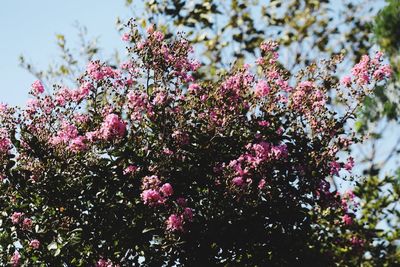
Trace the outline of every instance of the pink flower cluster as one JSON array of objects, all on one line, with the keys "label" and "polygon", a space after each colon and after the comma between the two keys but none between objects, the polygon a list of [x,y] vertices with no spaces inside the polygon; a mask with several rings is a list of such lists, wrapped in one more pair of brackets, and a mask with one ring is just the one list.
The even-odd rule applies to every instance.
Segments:
[{"label": "pink flower cluster", "polygon": [[55,99],[57,103],[59,106],[63,106],[71,102],[79,102],[87,97],[90,93],[93,87],[91,83],[87,82],[84,82],[79,88],[75,89],[71,89],[64,87],[57,91],[55,95]]},{"label": "pink flower cluster", "polygon": [[254,92],[256,96],[260,97],[264,97],[268,95],[270,91],[270,88],[268,84],[265,80],[260,80],[256,85]]},{"label": "pink flower cluster", "polygon": [[[273,160],[279,160],[284,159],[288,157],[288,152],[286,144],[274,145],[264,141],[258,143],[246,145],[246,148],[249,152],[242,155],[237,159],[231,161],[228,165],[230,169],[234,170],[234,176],[232,180],[232,184],[237,187],[241,187],[245,185],[250,185],[253,181],[252,177],[251,172],[257,169],[264,163],[269,162]],[[263,189],[267,181],[263,178],[258,182],[258,188]]]},{"label": "pink flower cluster", "polygon": [[[359,63],[358,63],[353,67],[351,72],[355,79],[355,82],[359,85],[365,85],[369,83],[373,79],[377,81],[380,81],[386,78],[391,78],[392,71],[389,65],[382,65],[381,63],[383,54],[379,51],[374,58],[371,58],[367,55],[363,55]],[[344,82],[348,83],[348,79]]]},{"label": "pink flower cluster", "polygon": [[350,239],[350,243],[353,247],[354,248],[359,249],[363,247],[364,247],[365,243],[365,242],[366,241],[361,238],[356,236],[352,236]]},{"label": "pink flower cluster", "polygon": [[120,119],[118,115],[114,114],[108,114],[105,118],[104,122],[103,122],[99,131],[101,136],[106,140],[108,140],[116,138],[123,138],[126,132],[126,123]]},{"label": "pink flower cluster", "polygon": [[14,212],[11,216],[10,218],[12,223],[15,225],[21,225],[22,229],[25,230],[31,230],[32,226],[33,223],[31,219],[26,217],[24,219],[24,213],[20,212]]},{"label": "pink flower cluster", "polygon": [[38,95],[43,93],[44,91],[44,87],[41,81],[38,80],[34,82],[31,87],[32,87],[32,91],[33,95],[37,96]]},{"label": "pink flower cluster", "polygon": [[183,231],[183,217],[179,215],[175,214],[171,214],[173,215],[170,215],[166,222],[167,224],[167,230],[174,231]]},{"label": "pink flower cluster", "polygon": [[236,102],[240,100],[241,95],[243,95],[243,93],[248,91],[248,89],[252,84],[253,83],[255,78],[252,74],[247,71],[243,71],[235,74],[227,78],[223,83],[220,88],[221,94],[229,99],[229,101],[233,101]]},{"label": "pink flower cluster", "polygon": [[11,216],[11,220],[13,224],[19,224],[22,219],[22,218],[24,214],[20,212],[14,212]]},{"label": "pink flower cluster", "polygon": [[185,82],[190,82],[194,80],[190,73],[191,71],[195,71],[200,67],[200,63],[198,61],[189,59],[188,55],[194,51],[188,41],[182,39],[168,46],[164,40],[164,35],[161,31],[156,31],[153,26],[147,28],[148,38],[137,43],[136,47],[139,54],[147,54],[146,58],[153,59],[145,64],[149,64],[153,68],[160,71],[164,71],[165,69],[161,69],[161,66],[165,66],[175,77],[179,77]]},{"label": "pink flower cluster", "polygon": [[133,165],[130,165],[124,169],[123,172],[124,175],[129,175],[135,173],[138,169],[138,167]]},{"label": "pink flower cluster", "polygon": [[165,183],[161,186],[160,187],[161,182],[158,177],[159,176],[153,175],[151,176],[147,176],[143,178],[142,188],[144,189],[142,193],[141,192],[141,197],[144,203],[145,204],[151,206],[164,204],[166,201],[168,197],[172,196],[173,192],[173,189],[170,183]]},{"label": "pink flower cluster", "polygon": [[246,148],[251,152],[243,155],[243,160],[248,163],[254,168],[257,168],[261,163],[273,160],[279,160],[285,158],[287,158],[288,154],[287,146],[286,144],[274,145],[265,141],[261,141],[261,142],[253,144],[246,145]]},{"label": "pink flower cluster", "polygon": [[12,256],[10,260],[10,262],[13,267],[16,267],[20,265],[20,261],[21,257],[20,253],[17,251],[15,251]]},{"label": "pink flower cluster", "polygon": [[345,212],[349,212],[349,210],[353,210],[357,208],[359,204],[358,203],[355,199],[355,195],[352,190],[347,190],[341,197],[341,204],[342,208]]},{"label": "pink flower cluster", "polygon": [[261,58],[257,59],[257,63],[261,65],[261,64],[265,64],[267,63],[271,65],[276,63],[277,59],[278,59],[279,55],[277,51],[278,47],[278,43],[277,43],[273,41],[265,41],[261,43],[260,47],[261,51],[269,55],[270,55],[269,60],[270,61],[266,62],[265,63],[264,58]]},{"label": "pink flower cluster", "polygon": [[294,108],[302,112],[307,115],[316,111],[318,111],[324,108],[326,101],[326,97],[324,93],[316,87],[314,83],[310,81],[304,81],[300,82],[293,92],[291,96],[291,103]]},{"label": "pink flower cluster", "polygon": [[92,79],[97,80],[101,80],[105,78],[116,78],[120,76],[120,74],[109,66],[105,66],[101,65],[99,61],[92,61],[87,65],[87,69],[86,70],[88,74]]},{"label": "pink flower cluster", "polygon": [[12,146],[11,139],[10,141],[9,136],[7,130],[3,128],[0,128],[0,153],[3,154],[7,154],[11,148]]},{"label": "pink flower cluster", "polygon": [[345,225],[350,225],[354,222],[353,221],[352,217],[347,214],[345,214],[344,216],[343,214],[342,220]]},{"label": "pink flower cluster", "polygon": [[152,106],[149,101],[148,96],[147,94],[131,90],[127,95],[127,105],[131,112],[131,119],[134,120],[141,120],[144,116],[146,114],[150,115],[152,112]]},{"label": "pink flower cluster", "polygon": [[186,207],[187,203],[186,199],[182,198],[178,198],[176,202],[181,207],[182,211],[178,213],[171,214],[166,221],[166,225],[167,225],[166,229],[169,231],[174,232],[183,232],[184,230],[184,226],[186,222],[192,222],[193,220],[193,211],[190,207]]},{"label": "pink flower cluster", "polygon": [[118,264],[114,264],[111,260],[107,259],[104,259],[102,258],[98,260],[96,264],[96,267],[119,267],[119,265]]},{"label": "pink flower cluster", "polygon": [[351,157],[349,157],[346,163],[342,163],[342,164],[336,161],[333,161],[329,163],[330,169],[330,174],[338,176],[341,169],[343,168],[348,171],[350,172],[353,168],[354,166],[354,159]]},{"label": "pink flower cluster", "polygon": [[40,245],[40,241],[36,239],[34,239],[29,242],[29,246],[34,249],[39,249]]}]

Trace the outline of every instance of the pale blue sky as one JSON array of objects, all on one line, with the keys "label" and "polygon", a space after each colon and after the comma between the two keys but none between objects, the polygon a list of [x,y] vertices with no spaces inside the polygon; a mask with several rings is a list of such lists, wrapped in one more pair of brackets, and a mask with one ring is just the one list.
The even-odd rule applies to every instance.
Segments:
[{"label": "pale blue sky", "polygon": [[56,59],[58,54],[55,35],[60,33],[66,35],[67,40],[73,47],[77,42],[77,30],[74,26],[76,22],[88,28],[89,36],[99,36],[99,45],[107,49],[103,51],[105,56],[111,55],[115,48],[122,49],[123,45],[115,26],[116,17],[120,16],[125,19],[130,17],[131,12],[124,4],[123,0],[110,1],[104,0],[38,0],[32,1],[14,0],[12,1],[3,1],[0,8],[0,102],[16,105],[24,104],[27,98],[30,85],[35,79],[32,75],[18,66],[18,58],[22,53],[28,61],[41,68],[46,68],[48,64]]}]

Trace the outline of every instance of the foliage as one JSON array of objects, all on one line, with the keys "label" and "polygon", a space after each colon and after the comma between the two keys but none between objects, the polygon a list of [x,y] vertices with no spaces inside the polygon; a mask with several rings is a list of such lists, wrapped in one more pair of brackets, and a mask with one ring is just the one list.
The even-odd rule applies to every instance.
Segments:
[{"label": "foliage", "polygon": [[[60,84],[46,90],[41,81],[33,83],[29,105],[20,109],[2,105],[0,134],[1,176],[0,264],[29,266],[135,266],[190,265],[203,266],[316,266],[354,266],[372,261],[365,256],[378,250],[392,254],[393,246],[374,242],[380,237],[370,235],[371,230],[357,218],[357,196],[350,192],[339,194],[329,181],[335,176],[350,175],[354,162],[347,154],[351,143],[361,139],[346,126],[365,96],[377,86],[383,86],[390,73],[390,67],[381,63],[383,55],[365,56],[352,68],[352,76],[345,76],[340,84],[335,77],[336,66],[343,59],[339,56],[307,66],[294,77],[278,63],[277,44],[263,41],[260,46],[261,56],[255,61],[261,75],[252,74],[250,66],[237,67],[214,81],[195,79],[200,63],[190,57],[192,49],[188,41],[179,36],[166,39],[163,33],[150,26],[144,38],[130,22],[123,38],[128,44],[130,59],[116,69],[98,61],[91,61],[78,81],[79,87],[74,90]],[[341,101],[341,109],[330,104],[332,89]],[[399,262],[397,257],[383,259],[386,265]]]}]

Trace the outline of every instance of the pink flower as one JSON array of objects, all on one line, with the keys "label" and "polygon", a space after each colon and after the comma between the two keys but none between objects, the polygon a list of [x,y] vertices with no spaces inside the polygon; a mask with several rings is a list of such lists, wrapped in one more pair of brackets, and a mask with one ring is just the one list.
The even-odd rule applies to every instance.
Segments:
[{"label": "pink flower", "polygon": [[61,126],[61,130],[56,133],[58,134],[50,139],[50,143],[54,145],[57,145],[61,143],[68,144],[71,140],[75,139],[78,135],[78,131],[75,125],[70,124],[67,122],[63,122]]},{"label": "pink flower", "polygon": [[341,80],[341,84],[342,84],[347,87],[351,85],[351,77],[349,76],[344,76]]},{"label": "pink flower", "polygon": [[0,112],[4,112],[7,111],[8,107],[7,104],[0,103]]},{"label": "pink flower", "polygon": [[266,183],[266,180],[265,179],[261,179],[259,182],[258,187],[260,190],[264,188]]},{"label": "pink flower", "polygon": [[184,210],[183,215],[186,220],[191,221],[193,220],[193,212],[191,208],[187,207]]},{"label": "pink flower", "polygon": [[10,263],[11,263],[13,267],[16,267],[20,265],[20,261],[21,257],[18,251],[17,252],[16,250],[11,258]]},{"label": "pink flower", "polygon": [[151,189],[158,188],[161,182],[158,177],[159,176],[153,175],[149,176],[145,176],[143,179],[142,186],[142,188],[147,189]]},{"label": "pink flower", "polygon": [[262,51],[267,52],[273,52],[278,48],[278,44],[276,42],[270,41],[265,41],[261,43],[260,48]]},{"label": "pink flower", "polygon": [[236,177],[232,179],[233,186],[234,185],[239,187],[242,186],[244,183],[244,179],[241,177]]},{"label": "pink flower", "polygon": [[157,190],[151,189],[147,189],[149,190],[144,190],[141,195],[142,201],[143,199],[144,204],[150,205],[154,205],[161,204],[164,202],[164,199]]},{"label": "pink flower", "polygon": [[126,129],[126,124],[115,114],[108,114],[105,119],[101,126],[100,131],[101,134],[103,138],[107,140],[113,138],[121,138],[125,135]]},{"label": "pink flower", "polygon": [[104,77],[104,73],[101,71],[101,67],[99,63],[97,62],[89,62],[89,64],[87,66],[87,71],[90,77],[91,77],[96,80],[100,80]]},{"label": "pink flower", "polygon": [[122,41],[128,42],[129,40],[130,42],[131,37],[129,33],[124,33],[122,36]]},{"label": "pink flower", "polygon": [[370,82],[370,76],[369,72],[370,64],[370,59],[368,55],[363,55],[359,63],[358,63],[353,67],[351,72],[356,79],[357,83],[360,85],[364,85]]},{"label": "pink flower", "polygon": [[135,167],[137,166],[131,165],[129,166],[123,170],[123,174],[125,175],[134,173],[139,168]]},{"label": "pink flower", "polygon": [[178,205],[182,207],[186,207],[187,205],[187,200],[185,198],[181,197],[179,197],[176,201]]},{"label": "pink flower", "polygon": [[347,214],[345,214],[342,218],[343,223],[346,225],[351,225],[353,222],[352,217],[351,217]]},{"label": "pink flower", "polygon": [[354,159],[351,157],[349,157],[347,161],[348,162],[344,164],[344,166],[345,170],[350,171],[353,169],[354,165]]},{"label": "pink flower", "polygon": [[260,80],[257,84],[254,91],[256,96],[261,97],[267,96],[268,95],[270,91],[270,87],[269,87],[267,82],[263,80]]},{"label": "pink flower", "polygon": [[194,60],[190,62],[190,70],[194,71],[198,70],[201,66],[201,64],[198,60]]},{"label": "pink flower", "polygon": [[29,218],[25,218],[23,221],[22,225],[22,229],[26,230],[30,230],[32,227],[32,220]]},{"label": "pink flower", "polygon": [[34,239],[30,241],[29,246],[34,249],[39,249],[40,245],[40,241],[36,239]]},{"label": "pink flower", "polygon": [[146,41],[142,40],[143,41],[139,41],[136,45],[136,46],[138,50],[142,50],[144,47],[146,43]]},{"label": "pink flower", "polygon": [[119,76],[118,72],[114,71],[111,67],[101,65],[99,61],[91,61],[87,66],[86,70],[88,74],[92,79],[96,80],[100,80],[107,77],[114,78],[118,77]]},{"label": "pink flower", "polygon": [[260,57],[255,60],[255,61],[257,65],[263,65],[264,63],[264,58],[262,57]]},{"label": "pink flower", "polygon": [[158,42],[159,40],[159,42],[163,40],[164,39],[164,35],[163,33],[159,31],[155,31],[153,34],[153,35]]},{"label": "pink flower", "polygon": [[68,149],[74,152],[79,152],[84,150],[88,147],[87,146],[84,142],[86,141],[86,137],[84,136],[78,136],[70,141],[70,143],[68,147]]},{"label": "pink flower", "polygon": [[97,131],[90,131],[92,132],[88,132],[85,134],[85,138],[86,137],[88,141],[92,142],[99,138],[100,137],[100,133]]},{"label": "pink flower", "polygon": [[37,80],[32,84],[31,88],[32,86],[32,91],[34,95],[38,95],[44,92],[44,87],[41,81]]},{"label": "pink flower", "polygon": [[107,259],[108,260],[104,259],[99,259],[96,264],[96,267],[119,267],[119,265],[118,264],[114,264],[111,260]]},{"label": "pink flower", "polygon": [[10,139],[9,138],[7,130],[3,128],[0,128],[0,153],[7,154],[11,148],[12,144]]},{"label": "pink flower", "polygon": [[165,92],[161,91],[159,92],[155,95],[155,96],[153,100],[153,104],[157,105],[161,105],[164,104],[167,98],[167,96]]},{"label": "pink flower", "polygon": [[340,163],[339,163],[335,161],[331,162],[330,163],[330,174],[333,175],[338,175],[341,168]]},{"label": "pink flower", "polygon": [[183,231],[183,218],[180,216],[176,214],[171,214],[167,220],[167,230],[172,231]]},{"label": "pink flower", "polygon": [[287,145],[285,144],[280,144],[282,145],[272,146],[271,150],[271,154],[275,157],[275,159],[287,158],[288,154]]},{"label": "pink flower", "polygon": [[259,121],[258,124],[258,125],[263,127],[267,127],[271,124],[270,123],[264,120],[263,121]]},{"label": "pink flower", "polygon": [[200,90],[201,89],[199,85],[195,83],[191,84],[190,84],[188,88],[188,91],[191,92],[196,92]]},{"label": "pink flower", "polygon": [[164,148],[163,151],[164,154],[167,155],[172,155],[173,153],[173,151],[167,148]]},{"label": "pink flower", "polygon": [[154,31],[154,25],[153,24],[149,25],[149,26],[146,30],[146,31],[148,34],[152,34]]},{"label": "pink flower", "polygon": [[22,218],[23,214],[24,213],[18,212],[14,212],[11,216],[11,220],[13,224],[18,224]]},{"label": "pink flower", "polygon": [[364,240],[358,237],[354,236],[352,238],[351,236],[350,242],[354,247],[359,248],[364,246],[365,242]]},{"label": "pink flower", "polygon": [[164,196],[167,197],[171,196],[173,193],[173,189],[171,185],[172,184],[166,183],[162,185],[160,189],[161,193],[163,193]]},{"label": "pink flower", "polygon": [[391,65],[382,65],[384,66],[380,66],[373,74],[374,79],[377,79],[375,80],[380,81],[384,79],[385,78],[390,78],[392,74],[392,70],[390,66]]}]

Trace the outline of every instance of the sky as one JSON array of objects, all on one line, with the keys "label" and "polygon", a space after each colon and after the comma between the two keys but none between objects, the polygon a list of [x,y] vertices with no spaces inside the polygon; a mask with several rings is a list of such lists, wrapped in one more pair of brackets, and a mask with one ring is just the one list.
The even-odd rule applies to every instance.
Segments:
[{"label": "sky", "polygon": [[64,34],[67,41],[73,46],[78,44],[78,29],[74,26],[78,21],[80,26],[87,26],[89,37],[99,36],[99,46],[105,48],[105,55],[111,54],[116,49],[122,49],[123,45],[115,25],[116,17],[126,19],[130,17],[130,9],[126,7],[123,0],[110,1],[104,0],[38,0],[32,1],[14,0],[12,1],[2,1],[0,9],[0,103],[7,103],[13,105],[23,105],[28,98],[28,92],[31,84],[35,81],[35,77],[20,67],[18,57],[22,55],[35,66],[45,69],[49,63],[54,62],[59,53],[56,43],[56,34]]}]

